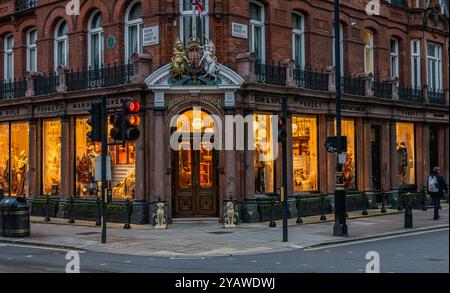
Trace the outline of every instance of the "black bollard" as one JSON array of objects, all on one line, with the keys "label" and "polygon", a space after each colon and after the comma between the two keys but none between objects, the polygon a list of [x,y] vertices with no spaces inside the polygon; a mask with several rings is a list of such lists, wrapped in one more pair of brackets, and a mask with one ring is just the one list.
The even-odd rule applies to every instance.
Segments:
[{"label": "black bollard", "polygon": [[68,223],[70,224],[74,224],[75,223],[74,216],[74,199],[72,196],[69,200],[69,219]]},{"label": "black bollard", "polygon": [[275,200],[273,196],[271,199],[271,219],[269,225],[269,227],[273,228],[276,227],[275,216]]},{"label": "black bollard", "polygon": [[326,221],[327,219],[325,209],[325,200],[326,194],[321,194],[321,203],[322,213],[320,219],[322,221]]},{"label": "black bollard", "polygon": [[98,214],[97,220],[95,224],[97,226],[101,226],[101,205],[100,198],[98,195],[96,201],[97,206]]},{"label": "black bollard", "polygon": [[422,199],[422,211],[427,211],[427,193],[426,186],[422,191],[423,196]]},{"label": "black bollard", "polygon": [[45,217],[44,221],[46,222],[50,222],[51,220],[49,215],[50,205],[50,196],[46,196],[46,204],[45,213]]},{"label": "black bollard", "polygon": [[379,212],[383,213],[387,213],[386,206],[386,202],[387,198],[386,200],[387,195],[383,190],[382,193],[383,191],[382,200],[382,204],[381,211]]},{"label": "black bollard", "polygon": [[124,229],[131,229],[131,225],[130,224],[131,220],[132,208],[132,203],[127,197],[126,204],[126,210],[127,208],[126,217],[126,223],[124,225]]},{"label": "black bollard", "polygon": [[301,215],[301,201],[302,197],[300,194],[297,198],[296,205],[298,213],[298,214],[297,218],[296,223],[300,224],[304,222],[303,221]]},{"label": "black bollard", "polygon": [[404,201],[404,197],[402,193],[402,192],[399,191],[398,196],[397,205],[397,209],[398,211],[402,211],[403,209],[402,202]]},{"label": "black bollard", "polygon": [[363,208],[362,215],[364,216],[368,215],[367,206],[368,205],[367,198],[367,194],[365,193],[363,193]]},{"label": "black bollard", "polygon": [[404,207],[405,211],[404,218],[404,229],[413,228],[413,215],[411,197],[411,192],[410,194],[409,192],[404,195]]}]

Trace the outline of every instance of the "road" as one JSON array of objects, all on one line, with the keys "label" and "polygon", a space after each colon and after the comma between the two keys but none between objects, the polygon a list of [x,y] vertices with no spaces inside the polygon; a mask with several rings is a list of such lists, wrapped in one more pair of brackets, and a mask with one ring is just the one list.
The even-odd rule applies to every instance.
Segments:
[{"label": "road", "polygon": [[[380,272],[385,273],[399,273],[414,272],[433,273],[431,272],[449,273],[449,230],[443,229],[363,241],[304,249],[300,249],[284,252],[239,256],[180,258],[136,256],[80,251],[80,269],[82,273],[96,273],[111,272],[134,273],[140,272],[151,273],[165,273],[169,272],[190,273],[240,273],[249,272],[280,273],[284,272],[293,273],[338,273],[363,273],[368,262],[365,258],[368,251],[377,251],[380,257]],[[46,248],[5,243],[0,243],[0,272],[37,272],[42,273],[65,272],[67,262],[66,257],[67,250],[52,248]]]}]

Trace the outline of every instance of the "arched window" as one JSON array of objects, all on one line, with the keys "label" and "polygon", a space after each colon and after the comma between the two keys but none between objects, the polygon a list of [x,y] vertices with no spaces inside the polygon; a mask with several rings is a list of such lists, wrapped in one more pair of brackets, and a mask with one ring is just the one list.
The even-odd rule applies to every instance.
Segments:
[{"label": "arched window", "polygon": [[304,24],[304,16],[298,12],[292,13],[292,49],[293,53],[292,57],[295,63],[297,68],[303,69],[305,65],[305,50],[304,31],[305,33]]},{"label": "arched window", "polygon": [[[190,37],[192,37],[193,27],[192,16],[195,8],[192,4],[193,0],[180,0],[180,39],[186,44]],[[200,15],[197,17],[196,28],[196,34],[203,44],[205,40],[209,39],[209,21],[208,12],[209,6],[207,0],[200,0],[201,5],[204,11],[200,11],[197,8],[197,13]]]},{"label": "arched window", "polygon": [[63,65],[68,66],[69,47],[68,40],[68,25],[66,21],[65,20],[61,20],[56,27],[55,32],[55,55],[54,53],[55,59],[54,65],[55,71],[59,65]]},{"label": "arched window", "polygon": [[129,63],[132,55],[135,53],[143,53],[143,31],[142,8],[140,1],[133,1],[128,8],[126,12],[125,27],[125,59],[126,63]]},{"label": "arched window", "polygon": [[399,42],[397,38],[391,38],[390,43],[390,61],[391,73],[391,77],[399,77]]},{"label": "arched window", "polygon": [[34,72],[37,71],[37,50],[36,45],[37,35],[37,31],[35,28],[31,28],[33,29],[28,30],[26,35],[27,53],[27,57],[26,55],[27,60],[26,65],[26,70],[30,72]]},{"label": "arched window", "polygon": [[250,52],[256,53],[256,57],[259,62],[264,63],[265,61],[265,11],[264,7],[261,3],[257,2],[250,2],[249,10],[250,12],[250,25],[249,46]]},{"label": "arched window", "polygon": [[99,68],[103,66],[104,58],[104,34],[102,24],[102,16],[100,11],[95,11],[91,16],[89,20],[88,29],[88,66],[94,68]]},{"label": "arched window", "polygon": [[13,49],[14,45],[14,38],[13,34],[9,34],[5,36],[4,41],[4,78],[6,81],[10,81],[14,79],[14,53]]},{"label": "arched window", "polygon": [[[342,77],[344,74],[344,32],[343,25],[341,22],[339,25],[339,30],[340,30],[339,34],[339,38],[340,58],[340,73]],[[335,34],[334,25],[332,29],[333,34],[332,53],[332,59],[333,57],[332,63],[335,67],[336,63],[335,50]]]},{"label": "arched window", "polygon": [[365,46],[364,51],[364,55],[365,73],[369,74],[370,73],[374,74],[374,43],[373,32],[367,29],[364,33],[364,40]]}]

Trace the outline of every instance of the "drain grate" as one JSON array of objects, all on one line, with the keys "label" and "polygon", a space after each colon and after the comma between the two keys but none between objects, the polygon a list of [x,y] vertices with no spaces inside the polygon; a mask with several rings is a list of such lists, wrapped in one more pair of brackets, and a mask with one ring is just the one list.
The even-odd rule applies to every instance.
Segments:
[{"label": "drain grate", "polygon": [[76,235],[81,235],[85,236],[92,235],[97,235],[101,233],[99,232],[79,232],[81,233],[76,233]]},{"label": "drain grate", "polygon": [[230,234],[234,232],[228,231],[214,231],[212,232],[207,232],[210,234],[220,235],[225,234]]}]

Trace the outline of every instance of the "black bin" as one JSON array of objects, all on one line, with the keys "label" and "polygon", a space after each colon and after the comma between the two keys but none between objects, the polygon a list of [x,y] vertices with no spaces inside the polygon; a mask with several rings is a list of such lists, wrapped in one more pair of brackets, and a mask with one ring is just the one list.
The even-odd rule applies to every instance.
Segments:
[{"label": "black bin", "polygon": [[5,197],[0,203],[0,210],[1,218],[0,216],[1,235],[4,237],[26,237],[30,235],[30,209],[25,198],[21,197]]}]

